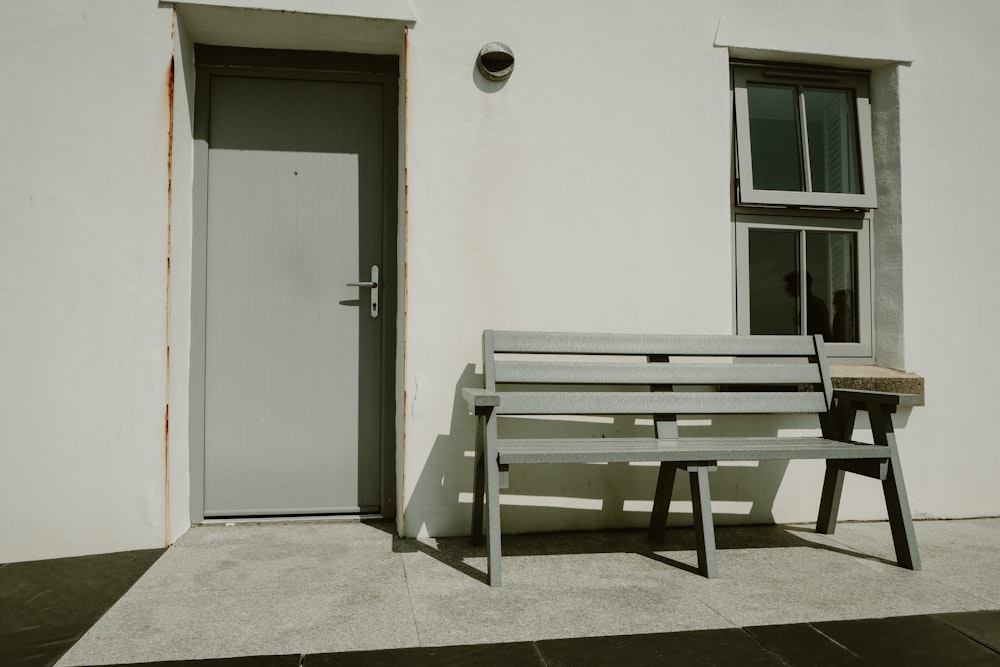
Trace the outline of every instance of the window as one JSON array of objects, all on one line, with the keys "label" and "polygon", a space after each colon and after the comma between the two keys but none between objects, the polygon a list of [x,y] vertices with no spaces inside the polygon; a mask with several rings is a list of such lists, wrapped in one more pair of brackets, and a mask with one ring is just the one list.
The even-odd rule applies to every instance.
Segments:
[{"label": "window", "polygon": [[737,64],[733,65],[736,200],[734,206],[737,290],[737,332],[743,334],[823,334],[829,356],[842,361],[870,361],[872,356],[871,251],[871,210],[875,205],[874,168],[867,75],[858,72]]},{"label": "window", "polygon": [[850,209],[873,209],[876,204],[868,81],[867,74],[811,69],[785,69],[769,66],[733,66],[733,83],[736,119],[737,189],[738,204],[746,206],[765,205]]},{"label": "window", "polygon": [[737,329],[740,334],[823,334],[829,357],[865,361],[870,360],[872,316],[869,219],[810,217],[807,222],[795,217],[772,215],[738,215],[736,227],[737,273]]}]

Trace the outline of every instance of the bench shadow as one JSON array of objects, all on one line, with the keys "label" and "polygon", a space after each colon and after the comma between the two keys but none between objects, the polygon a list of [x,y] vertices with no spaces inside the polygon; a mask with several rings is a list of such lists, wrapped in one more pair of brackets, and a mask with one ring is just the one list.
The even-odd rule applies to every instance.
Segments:
[{"label": "bench shadow", "polygon": [[[717,526],[715,531],[717,551],[722,552],[728,549],[785,548],[811,548],[888,565],[896,565],[895,561],[858,551],[842,546],[810,540],[799,535],[812,532],[804,528],[793,528],[782,526]],[[650,542],[650,549],[646,551],[639,550],[635,552],[652,560],[699,575],[698,566],[666,556],[663,551],[678,551],[693,552],[696,548],[693,530],[689,530],[687,535],[682,535],[685,529],[668,529],[663,545]],[[676,533],[671,540],[670,531]]]},{"label": "bench shadow", "polygon": [[[663,543],[649,540],[645,530],[633,529],[503,535],[502,552],[504,557],[617,554],[635,554],[655,562],[699,576],[696,565],[671,555],[685,553],[693,557],[696,549],[694,532],[691,528],[673,527],[667,529]],[[895,561],[852,549],[845,546],[811,540],[802,535],[814,533],[804,526],[757,525],[753,526],[724,526],[716,528],[717,550],[742,549],[811,548],[887,565],[896,565]],[[393,536],[393,553],[420,553],[474,580],[488,583],[485,567],[485,545],[475,546],[468,536],[425,539],[397,537],[392,523],[371,524]]]}]

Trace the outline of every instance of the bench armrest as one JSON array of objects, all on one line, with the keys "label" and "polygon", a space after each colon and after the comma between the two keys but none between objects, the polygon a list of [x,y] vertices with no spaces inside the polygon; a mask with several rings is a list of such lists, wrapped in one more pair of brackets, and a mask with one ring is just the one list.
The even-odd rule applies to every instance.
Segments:
[{"label": "bench armrest", "polygon": [[500,406],[500,395],[494,392],[479,388],[463,388],[462,393],[463,397],[466,402],[469,412],[473,413],[478,412],[478,408]]},{"label": "bench armrest", "polygon": [[834,389],[833,395],[835,399],[849,401],[855,403],[859,409],[866,409],[866,404],[871,403],[893,406],[915,406],[920,404],[920,395],[910,394],[848,389]]}]

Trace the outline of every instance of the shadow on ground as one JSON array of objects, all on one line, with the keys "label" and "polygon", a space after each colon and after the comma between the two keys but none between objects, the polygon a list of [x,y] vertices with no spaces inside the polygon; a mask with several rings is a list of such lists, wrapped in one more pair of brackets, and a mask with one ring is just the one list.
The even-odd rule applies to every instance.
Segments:
[{"label": "shadow on ground", "polygon": [[0,664],[10,667],[52,665],[88,631],[104,614],[152,565],[165,552],[164,548],[100,555],[0,564]]},{"label": "shadow on ground", "polygon": [[[697,574],[696,566],[670,555],[682,552],[694,552],[696,548],[693,528],[668,528],[663,543],[652,542],[644,530],[635,529],[504,535],[502,545],[503,556],[578,555],[612,553],[633,553],[663,564]],[[814,548],[895,566],[893,561],[807,537],[814,534],[806,527],[776,526],[729,526],[716,528],[717,549]],[[397,553],[422,553],[476,580],[487,582],[486,572],[469,562],[486,556],[485,546],[473,545],[470,537],[453,537],[428,540],[396,537],[394,527],[386,523],[372,523],[371,525],[393,535],[393,551]]]}]

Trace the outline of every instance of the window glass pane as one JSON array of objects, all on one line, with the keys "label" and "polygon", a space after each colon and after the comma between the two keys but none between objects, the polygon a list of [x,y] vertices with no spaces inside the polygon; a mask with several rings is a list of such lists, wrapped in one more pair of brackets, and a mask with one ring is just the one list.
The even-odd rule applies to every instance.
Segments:
[{"label": "window glass pane", "polygon": [[771,335],[784,334],[801,334],[799,303],[799,232],[752,229],[748,231],[749,257],[750,333]]},{"label": "window glass pane", "polygon": [[823,333],[826,340],[833,342],[859,342],[856,307],[857,289],[857,243],[856,234],[852,232],[811,232],[806,232],[806,264],[808,289],[807,304],[807,333]]},{"label": "window glass pane", "polygon": [[860,193],[856,141],[853,112],[853,100],[850,91],[820,90],[808,90],[804,91],[809,152],[809,159],[812,190],[816,192],[843,193]]},{"label": "window glass pane", "polygon": [[797,122],[797,110],[796,89],[791,87],[767,86],[748,84],[747,88],[753,182],[754,189],[762,190],[804,191]]}]

